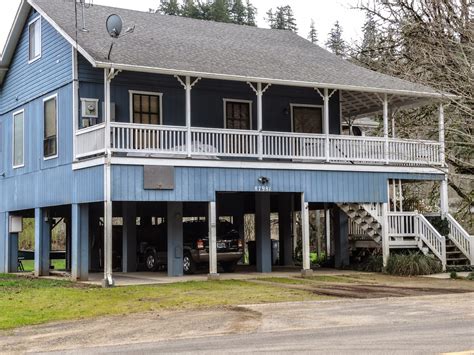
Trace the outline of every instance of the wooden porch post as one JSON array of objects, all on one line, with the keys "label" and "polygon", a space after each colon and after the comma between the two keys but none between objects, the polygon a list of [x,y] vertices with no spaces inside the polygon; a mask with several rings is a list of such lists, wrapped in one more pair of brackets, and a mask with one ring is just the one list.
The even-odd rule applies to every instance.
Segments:
[{"label": "wooden porch post", "polygon": [[388,139],[389,137],[388,128],[389,130],[388,123],[388,99],[387,94],[384,94],[383,101],[383,120],[384,128],[383,126],[384,138],[384,156],[385,164],[389,164],[389,143]]},{"label": "wooden porch post", "polygon": [[208,216],[209,232],[209,272],[208,279],[213,280],[219,278],[217,267],[217,243],[216,238],[217,229],[216,231],[217,225],[217,219],[216,202],[212,200],[209,204]]},{"label": "wooden porch post", "polygon": [[187,139],[186,137],[187,155],[189,159],[191,156],[192,149],[192,145],[191,138],[192,140],[191,131],[191,91],[192,89],[191,80],[190,76],[186,76],[185,80],[186,102],[186,117]]},{"label": "wooden porch post", "polygon": [[310,259],[310,241],[309,218],[309,204],[305,200],[305,195],[303,192],[301,195],[301,210],[302,244],[302,258],[303,263],[302,276],[308,276],[312,273]]},{"label": "wooden porch post", "polygon": [[263,138],[262,134],[263,126],[263,100],[262,83],[258,82],[260,83],[257,83],[257,127],[259,135],[258,136],[258,156],[259,160],[263,160]]},{"label": "wooden porch post", "polygon": [[105,153],[104,176],[104,274],[103,287],[112,287],[114,283],[112,272],[113,267],[112,258],[113,251],[112,244],[112,209],[111,186],[111,154],[110,145],[111,141],[110,122],[111,118],[110,109],[110,103],[111,99],[110,94],[110,84],[114,74],[114,70],[104,69],[104,96],[105,118]]},{"label": "wooden porch post", "polygon": [[387,265],[388,259],[390,255],[389,237],[389,233],[388,212],[389,212],[388,203],[382,203],[382,221],[383,219],[382,228],[382,246],[383,262],[383,266],[386,267]]},{"label": "wooden porch post", "polygon": [[[441,165],[444,167],[446,166],[445,159],[445,124],[444,109],[444,105],[441,103],[439,107],[439,136],[440,150],[439,157]],[[440,192],[440,208],[443,219],[449,211],[448,188],[448,178],[446,173],[445,178],[441,181]]]},{"label": "wooden porch post", "polygon": [[325,136],[325,158],[326,162],[330,162],[330,144],[329,135],[330,131],[329,122],[329,98],[330,100],[329,91],[326,87],[324,90],[323,102],[324,100],[324,111],[323,128]]}]

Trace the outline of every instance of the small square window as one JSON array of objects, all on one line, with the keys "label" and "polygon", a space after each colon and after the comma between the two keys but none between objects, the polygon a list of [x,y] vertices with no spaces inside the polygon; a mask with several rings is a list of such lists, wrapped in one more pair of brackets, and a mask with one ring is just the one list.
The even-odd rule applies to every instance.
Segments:
[{"label": "small square window", "polygon": [[41,18],[39,17],[31,22],[30,21],[29,28],[29,62],[35,61],[41,57]]}]

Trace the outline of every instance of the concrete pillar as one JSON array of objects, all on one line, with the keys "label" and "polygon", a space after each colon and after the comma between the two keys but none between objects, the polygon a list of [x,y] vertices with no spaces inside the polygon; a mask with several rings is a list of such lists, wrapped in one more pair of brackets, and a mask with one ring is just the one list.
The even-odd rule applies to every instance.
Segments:
[{"label": "concrete pillar", "polygon": [[256,204],[255,209],[255,227],[257,272],[267,273],[272,271],[271,244],[270,215],[270,193],[257,193],[255,201]]},{"label": "concrete pillar", "polygon": [[181,202],[167,202],[167,218],[168,258],[168,276],[173,277],[183,276],[183,207]]},{"label": "concrete pillar", "polygon": [[280,265],[285,266],[293,266],[293,251],[292,246],[291,223],[291,194],[283,194],[278,197],[278,213],[279,231]]},{"label": "concrete pillar", "polygon": [[218,279],[219,277],[217,266],[217,219],[216,202],[212,201],[209,204],[208,214],[209,234],[209,274],[208,276],[209,280]]},{"label": "concrete pillar", "polygon": [[89,268],[89,206],[85,204],[83,205],[73,204],[71,214],[71,278],[74,280],[80,280],[84,281],[88,280]]},{"label": "concrete pillar", "polygon": [[382,206],[382,220],[383,218],[382,227],[382,246],[383,262],[383,266],[386,267],[387,263],[390,253],[389,239],[388,230],[389,229],[388,224],[388,216],[389,204],[387,203],[383,203]]},{"label": "concrete pillar", "polygon": [[0,273],[7,273],[8,267],[7,268],[8,262],[8,255],[6,251],[8,250],[8,246],[7,241],[8,232],[7,213],[1,212],[0,215]]},{"label": "concrete pillar", "polygon": [[123,213],[123,230],[122,253],[122,272],[137,272],[137,262],[136,258],[137,250],[136,222],[136,202],[124,202],[122,207]]},{"label": "concrete pillar", "polygon": [[309,204],[305,200],[304,192],[301,195],[301,217],[302,239],[302,262],[303,266],[302,271],[302,275],[305,276],[311,274],[310,249],[310,236],[309,213]]},{"label": "concrete pillar", "polygon": [[348,218],[346,214],[341,210],[338,207],[335,211],[335,223],[334,227],[335,245],[335,268],[342,268],[349,265],[350,262],[349,257],[348,229]]},{"label": "concrete pillar", "polygon": [[42,208],[35,208],[35,251],[34,272],[36,277],[49,275],[50,263],[51,230],[50,221],[48,214],[46,209]]}]

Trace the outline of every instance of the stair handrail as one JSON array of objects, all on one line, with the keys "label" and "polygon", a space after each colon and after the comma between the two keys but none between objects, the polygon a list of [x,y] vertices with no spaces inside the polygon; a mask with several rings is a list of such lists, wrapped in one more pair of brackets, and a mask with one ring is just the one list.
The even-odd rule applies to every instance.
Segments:
[{"label": "stair handrail", "polygon": [[436,256],[441,260],[443,272],[444,270],[445,272],[447,263],[446,258],[446,238],[439,233],[426,218],[426,217],[421,214],[416,214],[416,230],[419,237],[433,253]]},{"label": "stair handrail", "polygon": [[471,236],[455,219],[450,213],[446,214],[446,218],[448,222],[449,230],[448,238],[453,241],[457,248],[469,259],[470,263],[474,266],[474,236]]}]

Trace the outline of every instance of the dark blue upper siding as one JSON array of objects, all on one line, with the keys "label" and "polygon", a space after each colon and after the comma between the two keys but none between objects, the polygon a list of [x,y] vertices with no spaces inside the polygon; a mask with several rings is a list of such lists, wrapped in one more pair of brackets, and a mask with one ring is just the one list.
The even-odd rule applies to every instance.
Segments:
[{"label": "dark blue upper siding", "polygon": [[[149,91],[163,93],[163,124],[168,125],[185,125],[185,90],[173,76],[131,72],[121,72],[111,83],[111,100],[116,106],[116,121],[129,122],[130,118],[129,109],[129,90]],[[239,82],[203,79],[194,86],[192,93],[192,125],[196,127],[224,128],[224,108],[223,99],[237,99],[253,101],[253,129],[257,128],[257,110],[256,95],[247,83]],[[314,89],[280,86],[273,85],[265,93],[263,99],[263,129],[269,131],[276,131],[291,132],[291,116],[289,112],[290,104],[300,104],[323,105],[322,99]],[[79,56],[80,97],[89,98],[98,98],[102,103],[104,98],[103,75],[103,70],[93,68],[83,57]],[[340,134],[340,113],[339,96],[336,92],[332,97],[330,103],[330,132],[334,134]]]},{"label": "dark blue upper siding", "polygon": [[143,185],[143,166],[112,166],[112,197],[114,201],[214,201],[216,192],[253,192],[258,184],[257,179],[262,176],[270,178],[270,185],[273,192],[305,192],[306,201],[312,202],[387,202],[387,179],[416,180],[440,180],[442,175],[419,174],[351,172],[254,169],[204,168],[179,167],[175,169],[175,189],[166,191],[144,190]]},{"label": "dark blue upper siding", "polygon": [[28,62],[28,52],[29,48],[28,35],[28,23],[40,15],[32,11],[24,27],[9,69],[6,76],[3,84],[0,88],[0,115],[14,110],[35,98],[43,95],[72,81],[72,47],[56,30],[52,28],[46,20],[41,19],[42,39],[42,54],[40,59],[30,64]]}]

